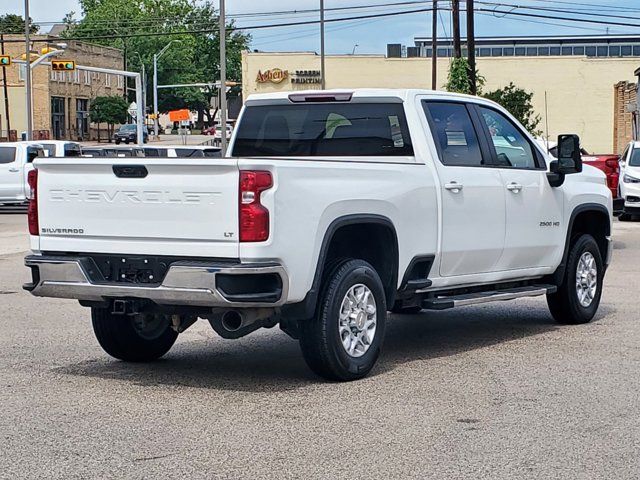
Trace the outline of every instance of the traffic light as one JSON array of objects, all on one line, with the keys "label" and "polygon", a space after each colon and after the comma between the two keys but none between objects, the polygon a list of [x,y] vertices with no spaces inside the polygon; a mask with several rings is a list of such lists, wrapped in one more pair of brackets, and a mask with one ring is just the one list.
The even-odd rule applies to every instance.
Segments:
[{"label": "traffic light", "polygon": [[12,65],[11,64],[11,57],[8,55],[0,55],[0,66],[4,67]]},{"label": "traffic light", "polygon": [[51,66],[53,71],[72,71],[76,69],[75,61],[69,60],[52,60],[51,62]]}]

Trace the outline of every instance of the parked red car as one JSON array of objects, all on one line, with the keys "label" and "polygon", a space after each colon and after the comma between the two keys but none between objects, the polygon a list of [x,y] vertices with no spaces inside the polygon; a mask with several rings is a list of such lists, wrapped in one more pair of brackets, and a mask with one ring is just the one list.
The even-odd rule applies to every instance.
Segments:
[{"label": "parked red car", "polygon": [[211,126],[202,130],[202,134],[205,135],[214,135],[216,131],[216,127],[215,126]]},{"label": "parked red car", "polygon": [[619,156],[614,154],[595,154],[593,155],[583,155],[582,158],[583,162],[599,169],[605,173],[607,180],[607,185],[611,191],[614,199],[618,197],[618,186],[620,173]]},{"label": "parked red car", "polygon": [[[619,198],[619,190],[618,186],[620,177],[619,155],[613,154],[590,154],[582,148],[582,158],[583,162],[599,169],[605,173],[606,177],[607,185],[612,194],[614,207],[614,213],[617,214],[621,212],[624,205],[624,200]],[[557,157],[557,147],[555,146],[548,150],[555,157]]]}]

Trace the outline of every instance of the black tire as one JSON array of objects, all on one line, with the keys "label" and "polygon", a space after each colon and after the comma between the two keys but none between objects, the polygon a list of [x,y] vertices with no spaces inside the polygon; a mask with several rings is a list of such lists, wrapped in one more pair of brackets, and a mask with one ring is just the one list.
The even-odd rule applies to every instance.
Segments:
[{"label": "black tire", "polygon": [[[547,295],[547,302],[552,315],[557,322],[565,324],[581,324],[591,322],[597,311],[600,303],[604,274],[604,267],[600,251],[595,240],[591,235],[584,234],[574,239],[570,248],[563,283],[556,293]],[[582,256],[588,252],[594,258],[596,271],[596,292],[588,306],[583,306],[579,301],[576,280],[578,264]]]},{"label": "black tire", "polygon": [[155,360],[166,354],[171,348],[177,339],[178,333],[170,327],[167,317],[158,317],[156,328],[146,335],[135,326],[133,317],[126,315],[114,315],[108,309],[98,308],[92,308],[92,322],[95,335],[100,345],[106,353],[120,360],[134,362],[145,362]]},{"label": "black tire", "polygon": [[623,213],[618,216],[619,221],[623,222],[627,222],[632,220],[632,216],[631,215],[626,213]]},{"label": "black tire", "polygon": [[118,146],[121,142],[121,140],[117,139],[115,141],[116,146],[117,144]]},{"label": "black tire", "polygon": [[[380,353],[385,333],[387,308],[383,285],[377,272],[370,264],[362,260],[343,260],[332,268],[324,279],[315,317],[311,320],[301,322],[300,337],[300,344],[305,361],[314,372],[325,379],[337,381],[349,381],[363,378],[368,374],[375,364]],[[349,354],[343,345],[339,328],[340,310],[344,299],[350,289],[359,284],[366,286],[374,297],[376,313],[376,329],[367,349],[362,356],[356,357]]]}]

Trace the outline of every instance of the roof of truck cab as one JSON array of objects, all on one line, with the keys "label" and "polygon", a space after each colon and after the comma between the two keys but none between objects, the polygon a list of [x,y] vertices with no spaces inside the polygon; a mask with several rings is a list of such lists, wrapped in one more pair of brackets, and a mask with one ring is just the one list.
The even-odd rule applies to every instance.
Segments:
[{"label": "roof of truck cab", "polygon": [[345,93],[351,93],[353,99],[379,98],[395,98],[405,101],[417,95],[426,95],[441,99],[463,100],[495,105],[494,101],[472,95],[467,95],[460,93],[447,92],[442,90],[435,90],[408,88],[338,88],[329,90],[291,90],[282,92],[264,93],[256,93],[249,95],[245,103],[249,105],[253,103],[267,103],[273,101],[280,103],[281,101],[289,99],[289,95],[315,95]]}]

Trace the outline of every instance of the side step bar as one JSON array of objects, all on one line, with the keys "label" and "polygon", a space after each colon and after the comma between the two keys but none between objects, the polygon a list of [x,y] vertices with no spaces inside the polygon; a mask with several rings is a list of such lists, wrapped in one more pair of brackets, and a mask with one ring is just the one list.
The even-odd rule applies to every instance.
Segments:
[{"label": "side step bar", "polygon": [[444,295],[426,299],[422,302],[422,308],[432,310],[443,310],[463,306],[499,301],[505,301],[525,297],[531,297],[555,293],[558,288],[554,285],[533,285],[530,286],[473,293],[457,295]]}]

